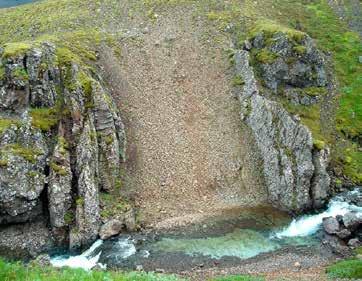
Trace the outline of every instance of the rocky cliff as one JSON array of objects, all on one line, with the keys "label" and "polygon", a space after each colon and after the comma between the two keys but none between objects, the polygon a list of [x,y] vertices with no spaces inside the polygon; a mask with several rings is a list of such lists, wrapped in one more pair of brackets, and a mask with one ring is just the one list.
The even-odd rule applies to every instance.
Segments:
[{"label": "rocky cliff", "polygon": [[330,179],[326,170],[328,165],[330,150],[322,141],[313,140],[312,133],[308,127],[302,124],[300,117],[291,113],[286,109],[288,104],[293,104],[297,106],[312,106],[321,102],[321,96],[326,91],[327,77],[322,53],[318,51],[310,37],[303,33],[295,30],[285,30],[268,25],[267,29],[259,28],[244,45],[244,49],[235,51],[235,65],[237,78],[241,87],[238,95],[241,105],[241,114],[242,120],[252,131],[252,138],[255,139],[256,149],[262,157],[263,175],[268,191],[269,201],[274,205],[284,210],[298,213],[313,208],[320,208],[325,202],[329,194]]},{"label": "rocky cliff", "polygon": [[[95,75],[94,69],[84,64],[66,48],[60,48],[48,43],[42,43],[31,45],[19,43],[6,45],[0,49],[0,173],[0,221],[1,229],[0,247],[3,251],[22,252],[22,256],[33,256],[51,244],[67,245],[71,248],[78,248],[86,246],[97,238],[101,221],[100,215],[99,192],[111,192],[119,187],[120,163],[124,161],[125,135],[119,112],[99,77]],[[15,243],[11,236],[16,236],[20,243]],[[31,242],[25,237],[33,235]],[[44,234],[50,238],[43,239]]]}]

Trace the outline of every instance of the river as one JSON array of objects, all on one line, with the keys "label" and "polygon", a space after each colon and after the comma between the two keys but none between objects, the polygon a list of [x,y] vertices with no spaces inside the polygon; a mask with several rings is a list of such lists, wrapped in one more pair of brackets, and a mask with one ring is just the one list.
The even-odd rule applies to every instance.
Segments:
[{"label": "river", "polygon": [[[99,240],[94,243],[91,248],[79,255],[74,256],[64,255],[53,256],[51,260],[53,266],[60,267],[65,266],[82,268],[89,270],[97,265],[102,267],[135,269],[137,265],[141,265],[148,270],[153,270],[157,268],[169,268],[175,265],[184,269],[200,264],[214,264],[220,261],[237,264],[241,261],[266,253],[274,252],[287,247],[298,247],[320,245],[320,240],[317,234],[321,227],[323,218],[332,216],[343,215],[350,211],[354,211],[362,214],[362,207],[349,202],[342,196],[337,196],[331,200],[325,211],[311,215],[305,215],[295,219],[284,226],[270,224],[262,228],[257,224],[244,224],[240,221],[234,221],[231,228],[230,223],[220,226],[225,229],[225,234],[215,230],[201,231],[159,234],[136,234],[124,235],[105,241]],[[350,197],[362,196],[361,189],[359,188],[346,194]]]}]

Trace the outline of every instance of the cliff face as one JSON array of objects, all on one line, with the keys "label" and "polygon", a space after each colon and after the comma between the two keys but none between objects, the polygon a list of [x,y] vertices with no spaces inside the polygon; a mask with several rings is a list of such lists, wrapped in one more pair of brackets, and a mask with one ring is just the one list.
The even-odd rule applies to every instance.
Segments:
[{"label": "cliff face", "polygon": [[[124,161],[125,135],[119,113],[111,97],[103,86],[101,79],[91,77],[92,70],[75,59],[67,49],[58,48],[46,42],[33,47],[19,44],[9,44],[0,50],[0,66],[3,73],[0,78],[0,105],[1,111],[0,152],[0,225],[6,226],[1,234],[0,245],[2,249],[16,250],[24,246],[30,256],[35,255],[51,242],[75,248],[86,246],[97,238],[100,222],[99,191],[111,192],[117,188],[121,162]],[[21,231],[35,221],[49,222],[49,240],[45,243],[37,244],[37,237],[33,238],[32,245],[9,243],[8,239],[13,232],[19,231],[25,235],[30,235]],[[48,233],[48,228],[42,223],[43,233]]]},{"label": "cliff face", "polygon": [[[310,37],[298,31],[278,31],[274,32],[262,30],[245,43],[244,50],[238,50],[235,55],[236,71],[242,85],[239,95],[241,106],[241,116],[243,121],[251,130],[256,143],[256,149],[260,154],[263,160],[263,174],[268,191],[269,201],[278,207],[291,212],[299,212],[323,206],[329,194],[330,179],[326,170],[329,159],[329,148],[318,142],[314,141],[310,130],[301,123],[301,118],[288,112],[283,104],[294,104],[298,106],[312,106],[320,102],[321,96],[326,90],[327,81],[323,57],[321,53],[317,50]],[[260,74],[258,82],[255,73]],[[250,64],[250,60],[254,62],[254,67]]]}]

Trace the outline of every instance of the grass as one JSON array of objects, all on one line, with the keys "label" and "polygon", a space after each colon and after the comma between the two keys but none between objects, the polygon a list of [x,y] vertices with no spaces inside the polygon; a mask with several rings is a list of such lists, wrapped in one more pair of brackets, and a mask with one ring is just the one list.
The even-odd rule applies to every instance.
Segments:
[{"label": "grass", "polygon": [[362,278],[362,260],[356,259],[352,259],[350,260],[346,260],[338,262],[332,265],[327,268],[327,273],[330,278],[336,278],[355,279]]},{"label": "grass", "polygon": [[172,275],[166,275],[150,273],[125,272],[99,271],[93,271],[89,272],[79,269],[72,269],[68,268],[62,269],[58,269],[47,267],[29,266],[25,266],[21,263],[17,263],[7,262],[0,259],[0,280],[5,281],[180,281],[184,280]]},{"label": "grass", "polygon": [[4,49],[2,56],[2,58],[6,58],[4,59],[15,57],[19,55],[20,54],[22,54],[29,50],[32,46],[31,44],[22,42],[19,42],[15,43],[9,43],[5,44]]}]

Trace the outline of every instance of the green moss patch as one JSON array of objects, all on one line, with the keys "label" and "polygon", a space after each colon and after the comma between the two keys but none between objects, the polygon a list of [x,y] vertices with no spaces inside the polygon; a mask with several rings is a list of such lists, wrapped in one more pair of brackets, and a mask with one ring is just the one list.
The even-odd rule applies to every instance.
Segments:
[{"label": "green moss patch", "polygon": [[23,146],[19,144],[11,144],[6,146],[2,149],[2,153],[10,152],[23,158],[29,162],[34,163],[32,164],[36,163],[37,157],[42,154],[39,150],[33,148],[31,149]]},{"label": "green moss patch", "polygon": [[60,165],[59,165],[56,163],[52,161],[50,164],[50,166],[51,170],[52,170],[57,174],[61,176],[65,176],[67,175],[67,171]]},{"label": "green moss patch", "polygon": [[18,43],[9,43],[5,44],[4,49],[4,53],[3,51],[2,57],[6,59],[7,58],[11,58],[16,57],[20,55],[24,55],[30,48],[31,50],[32,45],[28,43],[20,42]]},{"label": "green moss patch", "polygon": [[20,121],[19,120],[9,119],[0,119],[0,134],[2,134],[2,133],[13,125],[19,126],[20,125]]},{"label": "green moss patch", "polygon": [[278,57],[278,55],[264,48],[265,49],[263,49],[259,51],[255,54],[256,59],[259,63],[266,64],[270,64],[274,62]]},{"label": "green moss patch", "polygon": [[250,32],[250,36],[251,38],[255,38],[258,34],[262,33],[264,35],[265,39],[268,39],[273,37],[277,34],[282,33],[287,35],[288,39],[295,42],[296,44],[300,44],[306,36],[307,35],[303,32],[290,28],[269,20],[260,20]]},{"label": "green moss patch", "polygon": [[59,113],[57,109],[58,108],[34,108],[30,110],[30,115],[32,118],[32,126],[38,128],[44,132],[48,132],[49,131],[57,125],[59,121]]}]

